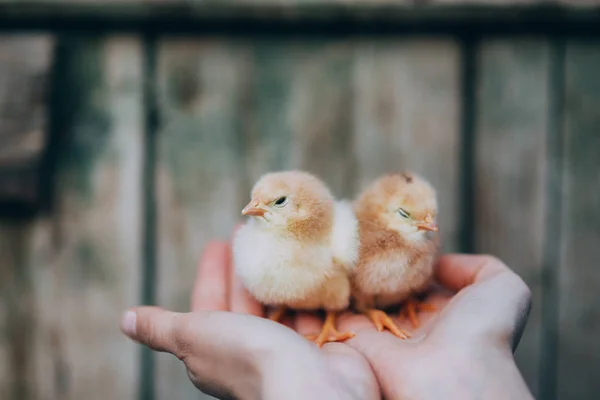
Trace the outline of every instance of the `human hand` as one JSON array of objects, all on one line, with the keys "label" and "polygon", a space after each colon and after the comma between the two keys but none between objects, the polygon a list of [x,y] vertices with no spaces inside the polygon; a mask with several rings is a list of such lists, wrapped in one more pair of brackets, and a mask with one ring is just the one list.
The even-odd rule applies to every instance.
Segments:
[{"label": "human hand", "polygon": [[[403,341],[387,332],[378,332],[366,317],[347,312],[338,319],[339,329],[355,331],[356,337],[344,343],[329,343],[322,348],[327,358],[332,351],[344,352],[352,363],[345,366],[340,362],[338,372],[349,377],[345,381],[353,385],[356,381],[349,376],[359,377],[361,368],[349,367],[353,365],[360,366],[360,355],[351,350],[357,350],[369,361],[379,383],[384,398],[394,399],[465,398],[532,398],[515,364],[512,356],[525,326],[530,306],[530,291],[521,279],[497,259],[487,256],[448,255],[440,258],[436,269],[439,286],[430,293],[427,302],[436,306],[436,312],[421,315],[422,327],[414,332],[411,339]],[[192,301],[192,310],[218,309],[261,316],[266,315],[263,307],[252,298],[233,273],[226,243],[214,244],[224,252],[219,260],[201,263]],[[288,318],[284,323],[302,335],[318,331],[323,319],[314,314],[298,313],[294,318]],[[400,327],[410,330],[409,321],[397,321]],[[364,369],[366,376],[371,377],[371,372]]]},{"label": "human hand", "polygon": [[[389,399],[433,399],[446,398],[511,399],[532,398],[515,364],[512,356],[525,326],[530,306],[530,291],[521,279],[497,259],[487,256],[449,255],[440,258],[436,267],[438,285],[429,295],[425,302],[436,306],[436,312],[425,313],[420,316],[422,324],[409,340],[400,340],[388,332],[378,332],[366,317],[348,312],[341,315],[338,321],[340,329],[355,331],[356,337],[343,343],[328,343],[322,348],[327,358],[332,351],[346,354],[347,358],[339,363],[338,373],[346,377],[343,381],[358,388],[372,386],[357,383],[363,369],[367,377],[373,376],[360,361],[360,355],[366,357],[376,375],[383,397]],[[218,309],[264,316],[266,311],[247,292],[233,273],[226,243],[212,244],[223,251],[220,259],[201,263],[192,301],[192,310]],[[298,313],[294,318],[288,318],[284,323],[302,335],[318,331],[323,319],[314,314]],[[400,327],[410,330],[409,321],[397,321]],[[353,361],[344,366],[343,361]],[[222,282],[231,282],[228,286]]]},{"label": "human hand", "polygon": [[264,310],[244,289],[232,270],[229,244],[225,242],[213,242],[208,245],[201,260],[192,300],[191,313],[174,313],[155,307],[138,307],[125,314],[122,323],[122,330],[133,339],[157,351],[172,353],[186,364],[190,379],[203,392],[219,398],[252,399],[336,399],[380,399],[378,384],[368,363],[355,349],[340,343],[330,343],[319,349],[292,330],[310,333],[311,323],[301,316],[287,321],[288,327],[263,318]]},{"label": "human hand", "polygon": [[[444,398],[477,399],[533,399],[514,362],[513,353],[524,330],[530,307],[530,291],[523,281],[499,260],[489,256],[463,255],[448,255],[440,258],[436,269],[437,281],[456,295],[441,288],[434,290],[426,301],[436,306],[437,312],[423,314],[420,318],[422,324],[409,340],[400,340],[388,332],[378,333],[366,317],[355,315],[346,315],[338,320],[340,329],[356,331],[356,336],[345,343],[362,353],[369,361],[380,384],[383,397],[389,399],[420,399],[424,400]],[[409,321],[397,321],[400,327],[410,330]]]}]

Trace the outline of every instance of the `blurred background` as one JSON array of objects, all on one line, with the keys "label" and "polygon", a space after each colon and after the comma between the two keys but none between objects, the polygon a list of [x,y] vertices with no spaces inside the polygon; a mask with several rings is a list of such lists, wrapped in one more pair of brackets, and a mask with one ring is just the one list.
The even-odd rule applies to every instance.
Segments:
[{"label": "blurred background", "polygon": [[181,364],[174,357],[154,355],[133,345],[117,330],[121,311],[142,302],[187,312],[198,259],[207,240],[228,237],[255,180],[266,171],[300,167],[322,176],[338,196],[350,198],[379,174],[411,167],[432,181],[439,193],[444,251],[483,252],[499,256],[530,284],[534,305],[516,357],[529,386],[537,399],[596,399],[600,390],[600,147],[600,1],[460,1],[344,0],[300,1],[72,0],[0,1],[0,399],[203,399],[189,381]]}]

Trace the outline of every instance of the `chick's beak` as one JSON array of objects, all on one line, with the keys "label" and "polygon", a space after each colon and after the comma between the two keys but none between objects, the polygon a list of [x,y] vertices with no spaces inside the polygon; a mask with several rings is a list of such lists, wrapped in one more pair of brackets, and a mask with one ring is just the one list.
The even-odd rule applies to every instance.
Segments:
[{"label": "chick's beak", "polygon": [[262,208],[260,208],[260,204],[259,201],[253,199],[244,207],[241,213],[242,215],[251,216],[255,216],[260,217],[264,216],[264,215],[266,211]]},{"label": "chick's beak", "polygon": [[419,228],[419,229],[424,230],[436,232],[438,231],[438,227],[433,221],[433,217],[429,214],[427,214],[423,221],[421,221],[415,225]]}]

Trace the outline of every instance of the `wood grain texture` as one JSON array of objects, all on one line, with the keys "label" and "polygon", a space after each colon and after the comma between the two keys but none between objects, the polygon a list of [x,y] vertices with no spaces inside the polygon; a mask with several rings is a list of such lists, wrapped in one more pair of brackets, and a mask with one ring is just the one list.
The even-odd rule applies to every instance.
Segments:
[{"label": "wood grain texture", "polygon": [[141,251],[141,225],[142,105],[142,65],[140,40],[134,37],[86,38],[65,37],[60,43],[57,52],[63,93],[56,108],[64,120],[56,180],[57,200],[51,214],[37,222],[32,239],[31,262],[35,299],[36,320],[35,345],[35,399],[136,399],[138,368],[138,348],[119,331],[120,312],[139,302]]},{"label": "wood grain texture", "polygon": [[550,56],[548,43],[537,40],[520,39],[516,40],[485,40],[480,47],[477,59],[478,63],[476,147],[476,178],[475,193],[476,205],[475,252],[493,254],[501,259],[523,278],[532,290],[533,306],[527,327],[516,354],[518,364],[530,389],[536,395],[538,391],[541,330],[541,273],[546,210],[546,141],[549,117],[549,78]]},{"label": "wood grain texture", "polygon": [[350,42],[317,40],[273,41],[264,40],[256,45],[254,56],[254,70],[249,103],[250,111],[246,116],[244,143],[247,170],[244,200],[248,201],[251,187],[262,174],[274,170],[297,168],[316,174],[326,182],[337,197],[351,197],[353,185],[352,122],[353,93],[352,80],[352,48]]},{"label": "wood grain texture", "polygon": [[459,198],[460,100],[459,72],[460,64],[459,49],[455,42],[448,40],[418,39],[410,40],[380,40],[359,42],[356,54],[354,124],[355,133],[353,146],[357,164],[355,174],[356,192],[382,174],[403,169],[412,169],[430,181],[438,191],[440,233],[445,251],[456,251],[458,247]]},{"label": "wood grain texture", "polygon": [[[159,250],[157,270],[158,305],[177,311],[188,311],[199,258],[204,247],[210,239],[227,239],[240,214],[241,207],[243,167],[240,140],[243,122],[240,118],[245,92],[245,77],[248,72],[248,55],[245,45],[215,40],[164,40],[159,43],[158,75],[162,125],[159,131],[158,144],[157,188],[158,192],[158,230]],[[174,357],[162,354],[157,359],[156,398],[198,399],[199,392],[189,381],[182,363]]]},{"label": "wood grain texture", "polygon": [[3,399],[22,399],[26,400],[34,398],[35,392],[35,367],[34,332],[37,326],[35,304],[35,295],[33,281],[33,272],[30,264],[31,238],[32,225],[30,222],[16,223],[0,222],[0,391]]},{"label": "wood grain texture", "polygon": [[0,35],[0,201],[17,201],[34,202],[38,194],[37,179],[38,165],[41,159],[46,139],[48,101],[47,97],[53,40],[49,35],[13,35]]},{"label": "wood grain texture", "polygon": [[[165,122],[160,134],[159,179],[159,304],[174,309],[187,311],[199,256],[206,242],[217,237],[228,238],[234,224],[239,221],[241,208],[249,199],[250,188],[261,175],[272,170],[302,168],[322,176],[339,196],[347,196],[351,180],[347,148],[350,131],[351,51],[346,43],[293,42],[261,40],[251,45],[226,41],[164,41],[160,47],[159,77]],[[198,392],[187,380],[184,368],[178,360],[160,354],[158,360],[157,397],[197,398]]]},{"label": "wood grain texture", "polygon": [[597,338],[600,327],[600,311],[597,306],[600,299],[600,276],[597,271],[600,255],[600,137],[598,130],[600,123],[600,82],[597,77],[600,66],[600,41],[572,42],[567,44],[566,57],[565,140],[564,145],[565,159],[562,224],[562,254],[559,273],[560,303],[559,310],[558,382],[557,399],[593,399],[600,391],[600,382],[596,376],[600,368],[600,343]]}]

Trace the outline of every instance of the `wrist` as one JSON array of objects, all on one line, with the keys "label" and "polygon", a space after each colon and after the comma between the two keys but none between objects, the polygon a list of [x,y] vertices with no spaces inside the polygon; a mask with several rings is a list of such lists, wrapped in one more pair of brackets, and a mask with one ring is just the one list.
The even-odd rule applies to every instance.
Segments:
[{"label": "wrist", "polygon": [[517,366],[510,349],[506,349],[472,346],[469,350],[462,353],[448,355],[444,364],[440,364],[439,376],[444,379],[430,377],[439,382],[438,387],[426,398],[437,399],[440,392],[446,390],[444,398],[455,399],[468,399],[499,400],[503,399],[528,400],[533,398]]},{"label": "wrist", "polygon": [[518,368],[511,349],[507,347],[499,349],[492,349],[489,359],[484,363],[486,367],[482,367],[482,378],[488,384],[483,393],[486,399],[494,400],[497,399],[533,400],[534,399],[521,373]]}]

